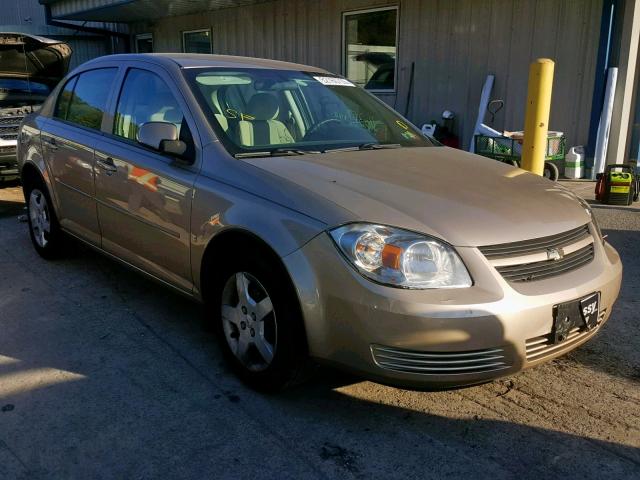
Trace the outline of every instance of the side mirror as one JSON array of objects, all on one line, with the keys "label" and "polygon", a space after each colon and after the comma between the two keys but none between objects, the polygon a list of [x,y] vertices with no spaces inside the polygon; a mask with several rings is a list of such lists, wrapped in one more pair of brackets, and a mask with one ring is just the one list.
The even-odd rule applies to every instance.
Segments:
[{"label": "side mirror", "polygon": [[138,132],[138,142],[153,149],[192,164],[192,160],[188,156],[188,145],[183,141],[179,139],[178,130],[174,124],[167,122],[149,122],[142,124]]}]

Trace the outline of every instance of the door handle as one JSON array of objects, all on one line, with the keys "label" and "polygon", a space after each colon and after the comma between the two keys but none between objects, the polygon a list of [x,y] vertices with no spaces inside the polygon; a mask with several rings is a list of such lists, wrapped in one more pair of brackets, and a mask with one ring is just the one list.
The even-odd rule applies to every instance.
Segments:
[{"label": "door handle", "polygon": [[47,138],[49,139],[45,139],[44,142],[48,147],[51,150],[57,150],[58,148],[57,142],[56,142],[55,138]]},{"label": "door handle", "polygon": [[96,161],[96,163],[100,168],[104,170],[107,175],[111,175],[117,171],[117,167],[114,162],[113,158],[109,157],[107,157],[103,159],[99,157]]}]

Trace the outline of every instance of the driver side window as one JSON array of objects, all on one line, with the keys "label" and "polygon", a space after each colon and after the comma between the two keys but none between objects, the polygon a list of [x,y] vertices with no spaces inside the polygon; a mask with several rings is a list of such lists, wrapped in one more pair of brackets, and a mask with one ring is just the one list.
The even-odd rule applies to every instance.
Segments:
[{"label": "driver side window", "polygon": [[117,104],[113,133],[118,136],[134,141],[138,140],[137,135],[141,126],[148,122],[166,122],[174,124],[178,130],[180,139],[184,140],[190,137],[183,112],[167,84],[157,75],[150,71],[132,68],[128,72]]}]

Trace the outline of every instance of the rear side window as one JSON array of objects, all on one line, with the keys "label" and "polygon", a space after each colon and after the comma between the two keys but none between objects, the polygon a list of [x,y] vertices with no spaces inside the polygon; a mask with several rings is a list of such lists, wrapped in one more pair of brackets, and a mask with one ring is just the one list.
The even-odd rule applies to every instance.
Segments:
[{"label": "rear side window", "polygon": [[77,79],[77,77],[74,77],[68,81],[58,97],[58,98],[54,114],[54,117],[66,120],[68,113],[69,106],[73,93]]},{"label": "rear side window", "polygon": [[139,69],[131,69],[127,74],[117,106],[113,133],[118,136],[126,138],[133,141],[137,141],[137,133],[143,124],[149,122],[164,122],[173,123],[177,128],[179,133],[183,133],[184,114],[168,85],[158,76],[152,72]]},{"label": "rear side window", "polygon": [[[67,84],[61,95],[56,111],[56,117],[81,126],[93,129],[100,130],[103,117],[109,95],[117,72],[117,68],[104,68],[85,72],[79,75],[74,85]],[[69,96],[67,92],[67,88],[74,88],[68,104],[65,96]]]}]

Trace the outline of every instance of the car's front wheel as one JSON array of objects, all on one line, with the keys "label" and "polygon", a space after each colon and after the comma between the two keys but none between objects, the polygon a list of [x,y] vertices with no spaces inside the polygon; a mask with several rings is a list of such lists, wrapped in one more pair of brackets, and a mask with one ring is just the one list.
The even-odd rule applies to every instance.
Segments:
[{"label": "car's front wheel", "polygon": [[58,257],[62,253],[64,240],[63,233],[60,229],[57,219],[53,210],[50,198],[45,188],[39,184],[28,187],[26,198],[27,202],[28,220],[31,240],[38,254],[44,258],[49,259]]},{"label": "car's front wheel", "polygon": [[249,385],[262,391],[277,391],[299,381],[308,367],[305,338],[297,302],[287,277],[261,256],[256,255],[239,262],[234,266],[225,268],[215,293],[216,301],[210,303],[212,308],[217,308],[219,313],[217,329],[222,348],[234,371]]}]

